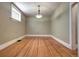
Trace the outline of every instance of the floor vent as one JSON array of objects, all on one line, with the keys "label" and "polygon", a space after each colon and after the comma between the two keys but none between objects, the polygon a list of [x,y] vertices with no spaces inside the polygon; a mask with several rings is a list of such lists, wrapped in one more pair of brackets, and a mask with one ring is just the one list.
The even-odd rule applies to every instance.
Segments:
[{"label": "floor vent", "polygon": [[20,42],[22,40],[17,40],[17,42]]}]

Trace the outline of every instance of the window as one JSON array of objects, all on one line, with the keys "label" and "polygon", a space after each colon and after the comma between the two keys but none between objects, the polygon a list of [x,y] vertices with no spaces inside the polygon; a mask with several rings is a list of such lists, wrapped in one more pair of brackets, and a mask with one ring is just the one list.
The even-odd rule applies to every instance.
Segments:
[{"label": "window", "polygon": [[21,14],[19,10],[12,4],[11,7],[12,7],[11,10],[11,17],[16,20],[19,21],[21,21]]}]

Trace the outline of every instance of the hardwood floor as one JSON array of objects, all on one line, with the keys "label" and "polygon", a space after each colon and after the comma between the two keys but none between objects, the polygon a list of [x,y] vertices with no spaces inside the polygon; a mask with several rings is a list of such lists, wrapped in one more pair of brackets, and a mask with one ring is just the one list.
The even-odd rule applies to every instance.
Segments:
[{"label": "hardwood floor", "polygon": [[3,57],[20,57],[24,56],[28,57],[32,56],[30,57],[59,57],[57,56],[64,57],[74,57],[72,56],[76,57],[77,55],[76,51],[73,51],[65,47],[50,37],[26,37],[22,39],[22,41],[17,42],[6,48],[0,51],[0,56]]}]

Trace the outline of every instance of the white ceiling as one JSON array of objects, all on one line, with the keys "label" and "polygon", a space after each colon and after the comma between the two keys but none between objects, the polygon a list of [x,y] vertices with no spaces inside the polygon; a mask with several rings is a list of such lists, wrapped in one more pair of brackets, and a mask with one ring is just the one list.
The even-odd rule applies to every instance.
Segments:
[{"label": "white ceiling", "polygon": [[29,15],[32,16],[36,15],[38,10],[37,5],[40,5],[41,13],[42,15],[46,16],[51,15],[54,11],[60,7],[61,7],[61,5],[63,6],[68,3],[60,2],[14,2],[15,5],[21,10],[22,10],[25,15]]}]

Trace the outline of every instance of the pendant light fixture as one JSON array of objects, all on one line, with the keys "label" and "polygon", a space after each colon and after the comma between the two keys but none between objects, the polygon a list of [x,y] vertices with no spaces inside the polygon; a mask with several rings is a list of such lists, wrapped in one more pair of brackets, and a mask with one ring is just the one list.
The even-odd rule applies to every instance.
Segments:
[{"label": "pendant light fixture", "polygon": [[38,12],[36,16],[36,18],[42,18],[43,17],[40,13],[40,5],[38,5]]}]

